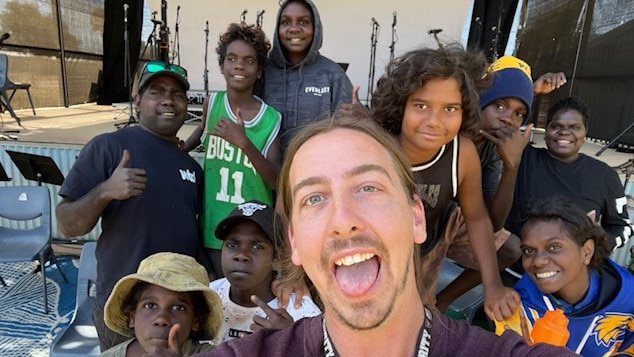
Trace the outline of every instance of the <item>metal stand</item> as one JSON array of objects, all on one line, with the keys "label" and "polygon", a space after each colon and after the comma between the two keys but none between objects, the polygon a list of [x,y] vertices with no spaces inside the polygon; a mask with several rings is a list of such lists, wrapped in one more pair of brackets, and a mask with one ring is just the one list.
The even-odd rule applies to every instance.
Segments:
[{"label": "metal stand", "polygon": [[428,34],[434,35],[433,36],[438,45],[439,50],[440,49],[443,49],[443,45],[442,44],[438,38],[437,34],[443,31],[443,29],[430,29],[432,30],[428,30]]},{"label": "metal stand", "polygon": [[[9,130],[0,130],[0,140],[16,140],[19,138],[16,136],[11,134],[16,133],[20,133],[20,130],[15,129],[11,129]],[[1,113],[3,102],[2,103],[2,98],[0,98],[0,128],[4,127],[4,122],[2,118],[2,113]],[[18,118],[16,121],[17,121],[19,126],[22,126]],[[7,107],[10,112],[12,112],[12,111],[11,107]],[[7,134],[9,135],[4,135]]]},{"label": "metal stand", "polygon": [[256,27],[261,28],[263,23],[263,15],[265,12],[265,10],[263,8],[261,11],[257,11],[256,14]]},{"label": "metal stand", "polygon": [[631,124],[619,133],[612,139],[601,149],[595,154],[595,156],[599,156],[606,150],[610,147],[620,138],[631,129],[634,127],[634,120]]},{"label": "metal stand", "polygon": [[145,55],[148,48],[151,50],[149,58],[151,60],[157,60],[159,55],[159,41],[157,33],[157,27],[162,25],[162,21],[155,18],[157,12],[153,12],[151,21],[154,25],[152,32],[149,35],[147,39],[143,50],[140,57],[141,59],[145,59]]},{"label": "metal stand", "polygon": [[394,59],[395,45],[398,39],[396,33],[397,16],[397,12],[395,11],[394,10],[393,15],[392,30],[391,43],[389,47],[390,49],[390,62]]},{"label": "metal stand", "polygon": [[180,65],[180,48],[179,33],[180,13],[179,15],[180,9],[180,4],[177,8],[176,14],[175,29],[174,41],[173,48],[175,48],[174,55],[171,60],[171,63],[174,63],[175,58],[176,60],[178,65]]},{"label": "metal stand", "polygon": [[26,179],[36,181],[38,182],[38,186],[42,186],[42,182],[56,185],[60,185],[64,182],[64,177],[56,164],[51,157],[6,150],[6,151],[21,173]]},{"label": "metal stand", "polygon": [[366,105],[369,106],[371,95],[373,91],[374,85],[375,67],[376,55],[376,48],[377,44],[380,25],[373,16],[372,18],[371,46],[369,74],[368,77],[368,88],[366,100]]},{"label": "metal stand", "polygon": [[209,94],[209,87],[208,72],[209,74],[208,67],[208,53],[209,25],[209,21],[206,21],[204,32],[205,32],[205,46],[204,65],[204,69],[203,74],[204,86],[205,96],[206,98]]},{"label": "metal stand", "polygon": [[161,0],[161,17],[162,25],[159,32],[160,37],[159,50],[160,59],[162,62],[169,63],[169,29],[167,26],[167,0]]},{"label": "metal stand", "polygon": [[127,11],[129,6],[127,3],[123,5],[124,7],[124,85],[128,88],[129,100],[129,118],[127,122],[123,123],[114,124],[117,129],[131,125],[136,124],[137,122],[133,114],[132,90],[130,61],[129,44],[129,39],[128,20]]}]

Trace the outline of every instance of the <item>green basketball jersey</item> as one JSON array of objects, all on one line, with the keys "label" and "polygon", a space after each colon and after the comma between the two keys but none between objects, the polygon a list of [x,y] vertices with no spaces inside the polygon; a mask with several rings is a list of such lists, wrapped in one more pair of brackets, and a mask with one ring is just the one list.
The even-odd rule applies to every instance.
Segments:
[{"label": "green basketball jersey", "polygon": [[[249,159],[240,148],[217,136],[204,133],[201,141],[205,149],[204,168],[204,205],[200,219],[203,235],[204,246],[208,248],[221,249],[222,241],[216,238],[214,232],[217,223],[227,216],[237,205],[246,201],[256,199],[273,206],[273,192],[255,169]],[[246,135],[265,158],[269,148],[279,132],[281,124],[281,115],[273,107],[269,106],[259,98],[255,97],[261,104],[260,110],[256,116],[248,121],[244,121]],[[236,121],[236,117],[231,110],[225,90],[211,95],[206,120],[206,131],[210,130],[222,117]]]}]

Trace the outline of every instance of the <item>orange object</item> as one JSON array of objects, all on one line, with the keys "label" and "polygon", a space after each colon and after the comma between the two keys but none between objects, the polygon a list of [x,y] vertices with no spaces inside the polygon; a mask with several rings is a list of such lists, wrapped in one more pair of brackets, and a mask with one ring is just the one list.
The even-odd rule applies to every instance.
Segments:
[{"label": "orange object", "polygon": [[534,343],[542,342],[558,346],[565,346],[569,338],[570,334],[567,327],[569,321],[560,308],[553,311],[546,311],[543,317],[540,318],[535,321],[533,328],[531,332],[531,337]]}]

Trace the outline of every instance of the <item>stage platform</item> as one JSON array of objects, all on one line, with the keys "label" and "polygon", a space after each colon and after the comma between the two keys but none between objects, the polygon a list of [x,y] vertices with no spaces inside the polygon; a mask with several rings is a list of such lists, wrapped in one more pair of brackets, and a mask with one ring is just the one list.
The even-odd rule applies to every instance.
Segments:
[{"label": "stage platform", "polygon": [[[92,103],[70,106],[69,108],[36,108],[37,115],[33,116],[30,109],[19,110],[15,111],[22,123],[22,127],[18,126],[15,120],[10,116],[8,112],[0,113],[0,134],[4,131],[20,130],[20,133],[4,133],[5,140],[13,141],[14,139],[8,138],[9,135],[13,136],[17,142],[45,143],[56,144],[83,145],[96,135],[117,130],[116,124],[126,124],[129,119],[129,103],[116,103],[112,105],[99,105]],[[179,138],[186,139],[200,122],[196,120],[189,120],[178,133]],[[191,118],[195,111],[199,110],[197,105],[189,105],[193,107],[188,109]]]},{"label": "stage platform", "polygon": [[[37,116],[32,115],[31,109],[16,110],[16,114],[21,118],[22,127],[18,126],[15,120],[6,112],[0,114],[0,132],[10,130],[20,130],[20,133],[6,133],[5,136],[11,135],[15,137],[15,141],[22,142],[82,145],[96,135],[117,130],[115,124],[123,124],[128,121],[129,113],[128,103],[116,103],[112,105],[98,105],[93,103],[70,106],[69,108],[37,108]],[[598,157],[594,155],[602,148],[602,144],[587,140],[582,148],[582,152],[605,162],[614,167],[627,162],[630,158],[634,158],[634,154],[618,152],[613,149],[608,149]],[[200,122],[200,116],[203,108],[198,104],[190,104],[188,108],[189,118],[178,134],[179,138],[186,139]],[[537,146],[543,146],[543,132],[537,129],[533,138]]]}]

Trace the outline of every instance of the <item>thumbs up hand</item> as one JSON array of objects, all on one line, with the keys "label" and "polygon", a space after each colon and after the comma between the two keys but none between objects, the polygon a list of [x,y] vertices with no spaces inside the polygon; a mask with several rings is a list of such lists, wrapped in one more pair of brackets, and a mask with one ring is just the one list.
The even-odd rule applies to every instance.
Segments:
[{"label": "thumbs up hand", "polygon": [[178,323],[173,325],[170,329],[168,336],[167,346],[153,346],[151,350],[142,355],[145,357],[157,357],[161,356],[166,357],[182,357],[181,347],[178,340],[178,334],[180,331],[180,326]]},{"label": "thumbs up hand", "polygon": [[223,117],[214,125],[212,134],[220,137],[244,150],[249,141],[245,133],[244,120],[240,108],[237,108],[236,113],[236,121]]},{"label": "thumbs up hand", "polygon": [[131,157],[128,150],[124,148],[121,160],[109,179],[102,184],[102,190],[108,195],[110,199],[124,200],[134,196],[138,196],[141,195],[145,187],[147,179],[145,170],[137,168],[127,168]]},{"label": "thumbs up hand", "polygon": [[371,113],[369,109],[360,102],[358,94],[359,86],[354,86],[352,93],[352,99],[351,103],[344,103],[339,106],[336,112],[336,116],[346,116],[357,117],[361,118],[368,117]]},{"label": "thumbs up hand", "polygon": [[359,98],[358,94],[360,86],[355,86],[353,87],[352,98],[352,102],[350,103],[357,105],[362,105],[359,99]]}]

